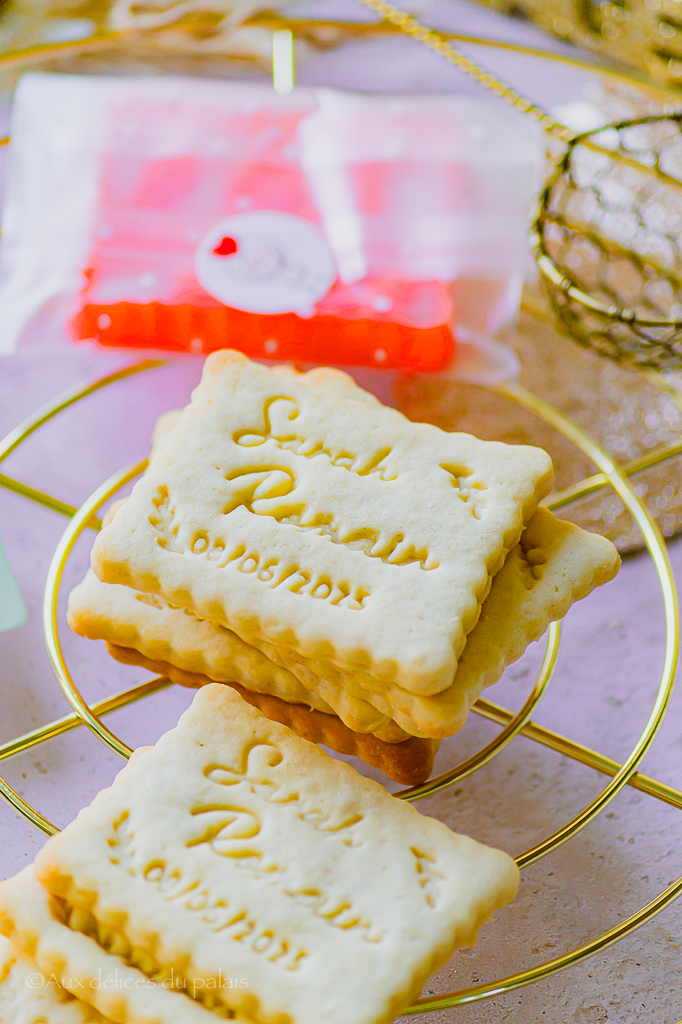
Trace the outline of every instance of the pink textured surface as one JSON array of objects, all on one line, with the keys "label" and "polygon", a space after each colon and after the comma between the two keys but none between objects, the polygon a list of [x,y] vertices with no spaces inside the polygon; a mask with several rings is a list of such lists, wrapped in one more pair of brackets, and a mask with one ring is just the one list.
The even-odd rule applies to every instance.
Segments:
[{"label": "pink textured surface", "polygon": [[[487,981],[556,956],[607,929],[650,899],[682,871],[680,812],[627,788],[593,824],[566,846],[524,872],[519,898],[483,931],[478,949],[459,954],[428,986],[434,992]],[[557,674],[535,720],[622,761],[628,755],[651,708],[663,659],[662,603],[651,561],[644,555],[627,560],[616,580],[573,609],[567,618]],[[674,906],[633,936],[581,966],[506,997],[444,1013],[439,1019],[467,1024],[542,1024],[675,1024],[682,1016],[682,906]],[[76,505],[115,469],[145,455],[156,414],[185,402],[200,372],[200,361],[188,357],[172,366],[118,384],[83,401],[38,432],[2,466],[4,471]],[[456,829],[517,854],[570,818],[596,794],[604,781],[594,773],[519,738],[474,777],[419,805]],[[69,711],[48,663],[40,623],[42,591],[51,554],[66,524],[63,518],[0,489],[0,535],[29,609],[29,621],[22,629],[0,635],[1,742]],[[83,728],[2,764],[7,782],[61,827],[113,777],[121,762]],[[0,434],[66,387],[122,364],[125,357],[82,349],[68,352],[21,353],[0,363]],[[114,664],[100,645],[70,635],[65,626],[62,633],[68,662],[84,696],[93,701],[147,678],[145,671]],[[174,724],[192,695],[176,687],[108,717],[108,723],[132,746],[151,742]],[[0,802],[0,874],[8,876],[23,866],[44,842],[44,837]],[[643,770],[674,786],[680,786],[682,694],[678,694]],[[495,701],[514,708],[521,704],[543,652],[536,644],[488,695]],[[442,771],[491,738],[495,728],[473,716],[462,735],[442,745],[437,765]],[[80,542],[67,568],[64,591],[84,573],[92,535]],[[682,543],[672,544],[671,557],[682,576]],[[360,381],[375,388],[383,382],[383,378],[375,375]]]},{"label": "pink textured surface", "polygon": [[[597,820],[570,843],[523,873],[519,898],[483,931],[477,950],[461,953],[427,986],[432,992],[487,982],[557,956],[599,934],[639,908],[682,872],[682,822],[678,811],[626,787]],[[566,622],[557,673],[535,720],[622,761],[631,749],[651,709],[663,660],[664,631],[660,593],[650,559],[645,554],[626,561],[617,580],[573,609]],[[507,996],[415,1020],[468,1024],[676,1024],[682,1017],[682,906],[675,905],[631,937],[580,966]],[[190,358],[174,367],[122,383],[85,401],[36,434],[1,468],[75,505],[120,466],[144,456],[156,414],[186,401],[201,365]],[[605,778],[519,738],[485,769],[420,806],[457,829],[517,854],[568,820],[600,790]],[[40,621],[42,592],[50,559],[66,520],[0,488],[0,536],[29,608],[29,622],[20,630],[0,635],[0,743],[70,710],[54,678],[44,646]],[[83,728],[0,765],[9,783],[60,827],[110,781],[122,763]],[[301,71],[303,83],[382,91],[462,91],[480,96],[481,91],[410,40],[380,39],[313,56]],[[67,386],[122,364],[124,354],[81,351],[28,351],[0,362],[0,435]],[[484,51],[476,55],[549,106],[576,98],[585,76],[573,69],[540,65],[525,58]],[[64,630],[65,652],[78,686],[93,701],[141,681],[147,673],[113,663],[99,645],[71,636]],[[131,746],[151,742],[174,724],[192,696],[176,687],[108,717],[107,721]],[[430,23],[550,46],[540,33],[528,25],[506,23],[491,13],[455,0],[429,4]],[[678,693],[643,770],[673,786],[682,787],[682,694]],[[7,876],[26,865],[45,838],[0,801],[0,875]],[[497,703],[519,708],[543,653],[535,647],[487,695]],[[437,767],[442,770],[488,741],[496,728],[473,716],[462,735],[444,745]],[[309,8],[323,16],[359,16],[352,0],[322,0]],[[85,537],[70,562],[64,592],[85,570],[91,538]],[[670,545],[674,567],[682,580],[682,541]],[[378,375],[360,381],[388,398],[386,382]]]}]

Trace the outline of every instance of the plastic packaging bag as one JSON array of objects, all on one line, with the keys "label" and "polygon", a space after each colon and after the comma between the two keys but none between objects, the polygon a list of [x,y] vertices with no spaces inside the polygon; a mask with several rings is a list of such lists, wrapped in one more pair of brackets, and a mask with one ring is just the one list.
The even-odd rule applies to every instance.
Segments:
[{"label": "plastic packaging bag", "polygon": [[527,259],[527,221],[542,158],[541,135],[532,123],[494,103],[455,97],[383,97],[301,90],[282,98],[267,86],[176,78],[116,79],[30,74],[19,83],[13,119],[10,169],[3,223],[0,350],[35,338],[49,321],[76,340],[98,340],[100,344],[204,352],[231,345],[255,357],[439,371],[452,362],[455,338],[486,337],[515,313]]}]

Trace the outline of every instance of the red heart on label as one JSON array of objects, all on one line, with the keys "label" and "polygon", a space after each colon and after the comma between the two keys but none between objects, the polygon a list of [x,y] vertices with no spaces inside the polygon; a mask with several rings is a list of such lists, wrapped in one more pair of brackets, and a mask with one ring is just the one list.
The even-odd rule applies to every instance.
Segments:
[{"label": "red heart on label", "polygon": [[219,244],[212,250],[215,255],[224,256],[228,256],[234,254],[238,251],[238,245],[236,240],[230,236],[226,236],[221,239]]}]

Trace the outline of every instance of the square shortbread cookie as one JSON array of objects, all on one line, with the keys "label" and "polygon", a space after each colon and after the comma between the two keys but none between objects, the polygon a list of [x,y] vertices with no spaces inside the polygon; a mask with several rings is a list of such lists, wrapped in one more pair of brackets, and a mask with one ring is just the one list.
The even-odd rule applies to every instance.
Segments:
[{"label": "square shortbread cookie", "polygon": [[[91,570],[69,596],[68,622],[75,632],[94,640],[103,640],[116,646],[133,648],[152,660],[166,661],[187,672],[204,675],[217,682],[238,682],[257,692],[268,693],[293,703],[306,704],[320,711],[336,714],[358,732],[375,732],[391,720],[367,701],[346,693],[342,684],[342,676],[325,686],[306,666],[289,664],[268,645],[269,657],[259,649],[244,642],[233,632],[209,620],[201,620],[185,610],[172,608],[161,598],[114,584],[102,584]],[[320,687],[333,701],[333,706],[321,696]]]},{"label": "square shortbread cookie", "polygon": [[[387,691],[394,720],[400,725],[433,737],[445,737],[453,734],[464,724],[469,710],[484,689],[499,680],[505,669],[522,655],[530,643],[539,639],[551,623],[564,617],[572,605],[615,577],[620,565],[620,558],[614,545],[606,538],[583,530],[571,523],[556,518],[546,509],[540,507],[523,534],[520,543],[509,553],[503,567],[494,579],[477,624],[469,637],[450,688],[434,696],[420,697],[394,687]],[[373,696],[363,691],[368,700],[374,700]]]},{"label": "square shortbread cookie", "polygon": [[46,887],[78,916],[84,927],[119,935],[149,976],[177,967],[188,986],[235,974],[245,979],[245,987],[217,991],[223,1005],[267,1024],[381,1024],[392,1019],[417,995],[429,974],[447,959],[455,947],[474,942],[479,927],[517,892],[518,870],[510,857],[456,834],[310,744],[249,706],[228,687],[213,684],[200,690],[176,729],[165,735],[152,750],[139,754],[73,823],[47,843],[36,859],[36,874]]},{"label": "square shortbread cookie", "polygon": [[283,651],[324,660],[343,670],[366,670],[378,681],[393,682],[415,693],[433,694],[446,688],[494,576],[552,483],[551,460],[541,449],[480,441],[465,434],[447,434],[432,426],[410,423],[400,414],[377,403],[330,394],[252,363],[239,353],[225,351],[210,356],[191,403],[112,524],[99,534],[93,553],[93,567],[101,580],[161,594],[171,603],[228,626],[245,640],[257,635]]},{"label": "square shortbread cookie", "polygon": [[38,969],[35,963],[17,953],[7,940],[0,938],[0,1024],[107,1024],[106,1020],[91,1006],[74,997],[59,985],[54,975],[46,974]]},{"label": "square shortbread cookie", "polygon": [[[433,696],[418,696],[396,686],[385,686],[378,695],[365,673],[345,674],[322,662],[303,659],[286,662],[271,645],[254,640],[254,647],[242,642],[234,633],[206,620],[201,622],[183,610],[171,609],[161,600],[124,587],[101,583],[91,572],[69,597],[69,622],[77,633],[119,646],[134,648],[149,659],[166,661],[184,671],[199,673],[217,681],[238,682],[248,687],[316,707],[314,695],[356,732],[379,731],[392,721],[408,734],[443,738],[454,734],[464,724],[470,708],[485,687],[497,681],[507,666],[519,658],[530,643],[540,638],[551,622],[564,617],[571,605],[614,577],[621,561],[611,541],[556,518],[547,510],[540,507],[494,580],[477,624],[468,637],[451,687]],[[359,686],[359,677],[369,685]]]},{"label": "square shortbread cookie", "polygon": [[[117,1024],[215,1024],[215,1016],[198,1001],[202,996],[209,1005],[214,1002],[211,990],[198,988],[195,999],[178,985],[176,972],[152,980],[138,968],[124,963],[120,956],[130,954],[130,946],[112,930],[103,930],[100,936],[101,945],[80,930],[82,916],[51,895],[36,879],[33,864],[14,877],[0,883],[0,932],[11,939],[12,946],[26,959],[35,963],[37,970],[50,979],[56,979],[63,988],[93,1009],[85,1009],[83,1018],[65,1018],[63,1024],[77,1024],[109,1020]],[[43,1015],[35,1024],[47,1024]],[[54,1024],[62,1024],[62,1020],[56,1017]],[[237,1023],[246,1024],[240,1017]]]},{"label": "square shortbread cookie", "polygon": [[[233,632],[214,622],[199,619],[186,609],[173,609],[160,596],[140,593],[121,585],[101,583],[91,570],[69,595],[68,620],[74,632],[92,639],[102,639],[116,647],[128,647],[155,661],[167,661],[180,671],[207,676],[211,681],[243,683],[255,692],[274,695],[287,702],[306,704],[316,710],[336,715],[355,732],[371,733],[388,742],[399,742],[408,738],[407,734],[362,697],[351,695],[343,684],[344,676],[329,666],[329,679],[321,679],[309,670],[301,659],[295,662],[280,655],[271,644],[262,643],[258,649],[246,643]],[[163,443],[180,416],[181,410],[175,410],[160,417],[154,429],[154,451]],[[343,372],[327,370],[325,374],[347,379],[341,385],[365,396]],[[102,522],[105,528],[127,499],[122,499],[109,508]],[[317,372],[312,370],[305,378],[315,377]],[[332,703],[323,698],[323,692]]]}]

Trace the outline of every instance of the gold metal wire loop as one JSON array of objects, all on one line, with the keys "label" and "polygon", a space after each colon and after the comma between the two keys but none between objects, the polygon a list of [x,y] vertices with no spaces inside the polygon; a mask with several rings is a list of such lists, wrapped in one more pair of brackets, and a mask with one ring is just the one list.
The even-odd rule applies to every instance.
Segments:
[{"label": "gold metal wire loop", "polygon": [[547,133],[566,142],[575,132],[557,122],[544,110],[468,57],[445,38],[442,34],[423,25],[412,15],[383,0],[360,0],[363,4],[410,36],[440,55],[481,85],[522,113],[527,115],[539,122]]},{"label": "gold metal wire loop", "polygon": [[[680,622],[677,591],[665,544],[656,524],[622,472],[604,452],[579,428],[552,406],[514,383],[497,386],[498,391],[520,402],[562,433],[596,464],[626,505],[640,528],[657,572],[663,596],[666,625],[666,646],[663,672],[655,704],[644,730],[630,755],[617,773],[597,797],[566,825],[515,859],[520,868],[528,866],[566,842],[592,821],[615,796],[634,773],[653,741],[663,719],[672,694],[678,659]],[[682,876],[656,898],[627,919],[591,941],[553,960],[494,982],[420,1001],[408,1009],[407,1015],[450,1008],[518,989],[584,960],[629,934],[671,903],[682,893]]]},{"label": "gold metal wire loop", "polygon": [[68,701],[84,722],[96,735],[122,758],[128,759],[132,753],[132,749],[107,728],[93,712],[76,687],[65,661],[59,636],[58,609],[60,585],[67,560],[80,534],[89,524],[93,515],[110,497],[142,472],[148,464],[148,459],[119,471],[97,489],[83,505],[71,521],[57,547],[49,569],[45,589],[43,612],[44,637],[51,662],[59,683]]},{"label": "gold metal wire loop", "polygon": [[410,1015],[436,1011],[471,1003],[519,989],[577,964],[614,944],[646,923],[671,904],[682,894],[682,876],[640,910],[590,942],[561,956],[530,969],[491,983],[465,989],[443,996],[420,1000],[403,1013]]},{"label": "gold metal wire loop", "polygon": [[412,802],[430,796],[471,775],[490,761],[508,745],[524,728],[545,692],[555,670],[559,649],[561,626],[559,622],[552,622],[549,628],[546,651],[538,677],[528,698],[520,710],[494,739],[469,758],[454,768],[421,785],[402,790],[393,795]]},{"label": "gold metal wire loop", "polygon": [[[597,799],[562,829],[516,859],[524,867],[554,849],[588,824],[630,779],[656,734],[670,697],[677,658],[679,624],[676,591],[663,541],[657,528],[618,467],[574,425],[553,408],[512,383],[499,389],[527,406],[567,436],[595,461],[604,478],[615,488],[638,522],[654,562],[663,593],[667,630],[665,663],[657,701],[646,727],[632,753]],[[61,685],[78,717],[109,746],[125,758],[131,750],[102,724],[98,716],[113,706],[122,706],[126,697],[148,686],[151,693],[165,684],[157,679],[89,708],[73,683],[63,658],[57,627],[59,587],[68,558],[81,532],[94,522],[95,513],[112,495],[146,467],[146,461],[115,474],[93,494],[73,518],[58,547],[51,565],[45,597],[45,625],[47,644]],[[590,942],[551,961],[488,984],[419,1001],[406,1012],[412,1015],[469,1003],[517,989],[581,961],[612,944],[645,923],[682,893],[682,877],[635,914]],[[484,764],[526,726],[530,713],[547,686],[557,658],[559,630],[550,636],[541,673],[527,702],[516,716],[510,716],[503,734],[472,758],[447,774],[462,778]],[[101,386],[150,367],[145,363],[129,367],[80,389],[73,389],[67,402],[63,396],[50,405],[50,416],[46,418],[43,410],[18,430],[27,437],[40,424],[68,405]],[[50,834],[57,829],[0,780],[0,792],[35,825]],[[56,724],[55,736],[76,722],[72,715]],[[11,434],[0,444],[0,458],[7,447],[16,448]],[[438,789],[455,781],[451,777],[447,783],[433,780]]]},{"label": "gold metal wire loop", "polygon": [[53,400],[44,405],[4,437],[0,442],[0,462],[4,461],[17,447],[39,428],[49,421],[56,415],[82,399],[112,384],[144,372],[170,365],[171,359],[147,359],[121,368],[87,383],[69,388]]},{"label": "gold metal wire loop", "polygon": [[498,389],[535,412],[569,439],[595,463],[605,475],[638,524],[658,573],[662,591],[666,624],[666,648],[661,682],[655,703],[646,726],[633,750],[616,775],[598,796],[579,815],[545,840],[516,859],[520,867],[529,865],[568,840],[598,815],[634,773],[658,732],[672,695],[679,654],[680,617],[677,590],[665,543],[656,523],[622,472],[602,450],[579,428],[552,406],[515,384],[508,384]]},{"label": "gold metal wire loop", "polygon": [[[5,459],[39,428],[73,404],[107,386],[152,369],[156,369],[171,363],[168,359],[147,359],[126,366],[94,380],[68,389],[51,401],[47,403],[24,421],[0,441],[0,463]],[[0,778],[0,794],[20,813],[47,835],[55,834],[59,829],[20,796],[4,779]],[[2,486],[21,494],[60,513],[75,514],[76,509],[0,473]],[[91,519],[90,524],[97,527],[99,522]]]}]

